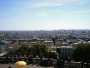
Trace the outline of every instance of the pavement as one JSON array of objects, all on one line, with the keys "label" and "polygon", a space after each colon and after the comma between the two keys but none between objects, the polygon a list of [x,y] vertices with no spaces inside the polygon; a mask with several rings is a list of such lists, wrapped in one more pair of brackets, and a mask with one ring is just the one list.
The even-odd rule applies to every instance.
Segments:
[{"label": "pavement", "polygon": [[[14,64],[10,64],[12,65],[8,64],[0,64],[0,68],[8,68],[9,66],[10,65],[11,67],[12,68],[17,68]],[[29,65],[26,67],[23,68],[55,68],[53,67],[44,67],[33,65]]]}]

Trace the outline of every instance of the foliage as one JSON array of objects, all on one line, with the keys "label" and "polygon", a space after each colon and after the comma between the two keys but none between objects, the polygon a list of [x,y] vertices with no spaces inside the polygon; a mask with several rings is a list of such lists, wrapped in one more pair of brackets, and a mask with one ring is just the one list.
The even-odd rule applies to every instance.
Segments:
[{"label": "foliage", "polygon": [[90,44],[79,44],[77,48],[75,50],[73,54],[73,56],[74,60],[79,61],[86,62],[90,62]]},{"label": "foliage", "polygon": [[23,46],[19,48],[17,52],[17,54],[22,55],[22,56],[31,54],[31,48],[30,48]]},{"label": "foliage", "polygon": [[48,50],[47,46],[43,44],[44,45],[40,44],[35,44],[37,45],[33,45],[31,48],[32,50],[31,51],[33,52],[31,52],[34,56],[45,57],[48,52]]},{"label": "foliage", "polygon": [[[27,47],[23,45],[16,51],[14,51],[16,52],[12,54],[15,55],[22,56],[26,55],[27,56],[31,55],[32,57],[36,57],[37,56],[41,58],[43,57],[48,58],[56,58],[56,53],[49,51],[48,47],[46,46],[48,45],[38,43],[31,46],[32,47]],[[12,55],[11,51],[10,54],[11,55]]]},{"label": "foliage", "polygon": [[52,37],[53,44],[56,45],[56,43],[57,37]]},{"label": "foliage", "polygon": [[52,58],[56,59],[57,58],[57,54],[54,52],[48,52],[47,56],[48,58]]}]

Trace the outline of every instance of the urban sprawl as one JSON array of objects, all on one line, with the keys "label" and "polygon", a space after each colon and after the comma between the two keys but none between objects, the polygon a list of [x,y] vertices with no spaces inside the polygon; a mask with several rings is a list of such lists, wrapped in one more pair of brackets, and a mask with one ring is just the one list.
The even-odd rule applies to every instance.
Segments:
[{"label": "urban sprawl", "polygon": [[90,66],[90,35],[90,30],[59,30],[45,31],[42,30],[38,31],[0,31],[0,63],[3,64],[13,64],[18,61],[21,60],[25,61],[29,64],[28,65],[30,64],[44,66],[51,66],[55,68],[89,68]]}]

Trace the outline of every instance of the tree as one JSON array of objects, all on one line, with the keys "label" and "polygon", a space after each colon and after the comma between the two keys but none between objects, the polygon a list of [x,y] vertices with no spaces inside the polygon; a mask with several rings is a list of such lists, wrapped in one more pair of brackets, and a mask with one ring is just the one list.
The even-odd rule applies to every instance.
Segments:
[{"label": "tree", "polygon": [[48,52],[47,57],[50,58],[56,59],[57,58],[57,54],[54,52]]},{"label": "tree", "polygon": [[16,52],[16,55],[23,56],[27,55],[26,56],[32,55],[31,54],[31,50],[33,50],[29,47],[26,46],[28,45],[23,45],[19,48],[18,49]]},{"label": "tree", "polygon": [[56,44],[57,36],[55,37],[53,37],[51,38],[55,47]]},{"label": "tree", "polygon": [[31,49],[32,49],[31,52],[34,56],[45,57],[48,53],[48,49],[46,45],[42,44],[36,44],[32,46]]},{"label": "tree", "polygon": [[73,56],[74,60],[82,62],[81,63],[81,68],[83,68],[84,63],[87,63],[87,68],[88,68],[88,63],[90,63],[90,44],[79,44],[74,51]]}]

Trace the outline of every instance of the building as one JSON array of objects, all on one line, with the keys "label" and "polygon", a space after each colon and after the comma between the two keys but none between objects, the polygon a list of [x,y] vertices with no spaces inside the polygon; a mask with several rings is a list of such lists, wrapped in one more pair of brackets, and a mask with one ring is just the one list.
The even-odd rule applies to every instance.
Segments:
[{"label": "building", "polygon": [[71,46],[62,46],[58,48],[57,49],[57,54],[58,58],[64,59],[67,60],[72,58],[72,56],[74,48]]},{"label": "building", "polygon": [[6,54],[7,54],[8,50],[8,45],[6,41],[0,41],[0,56],[2,56]]}]

